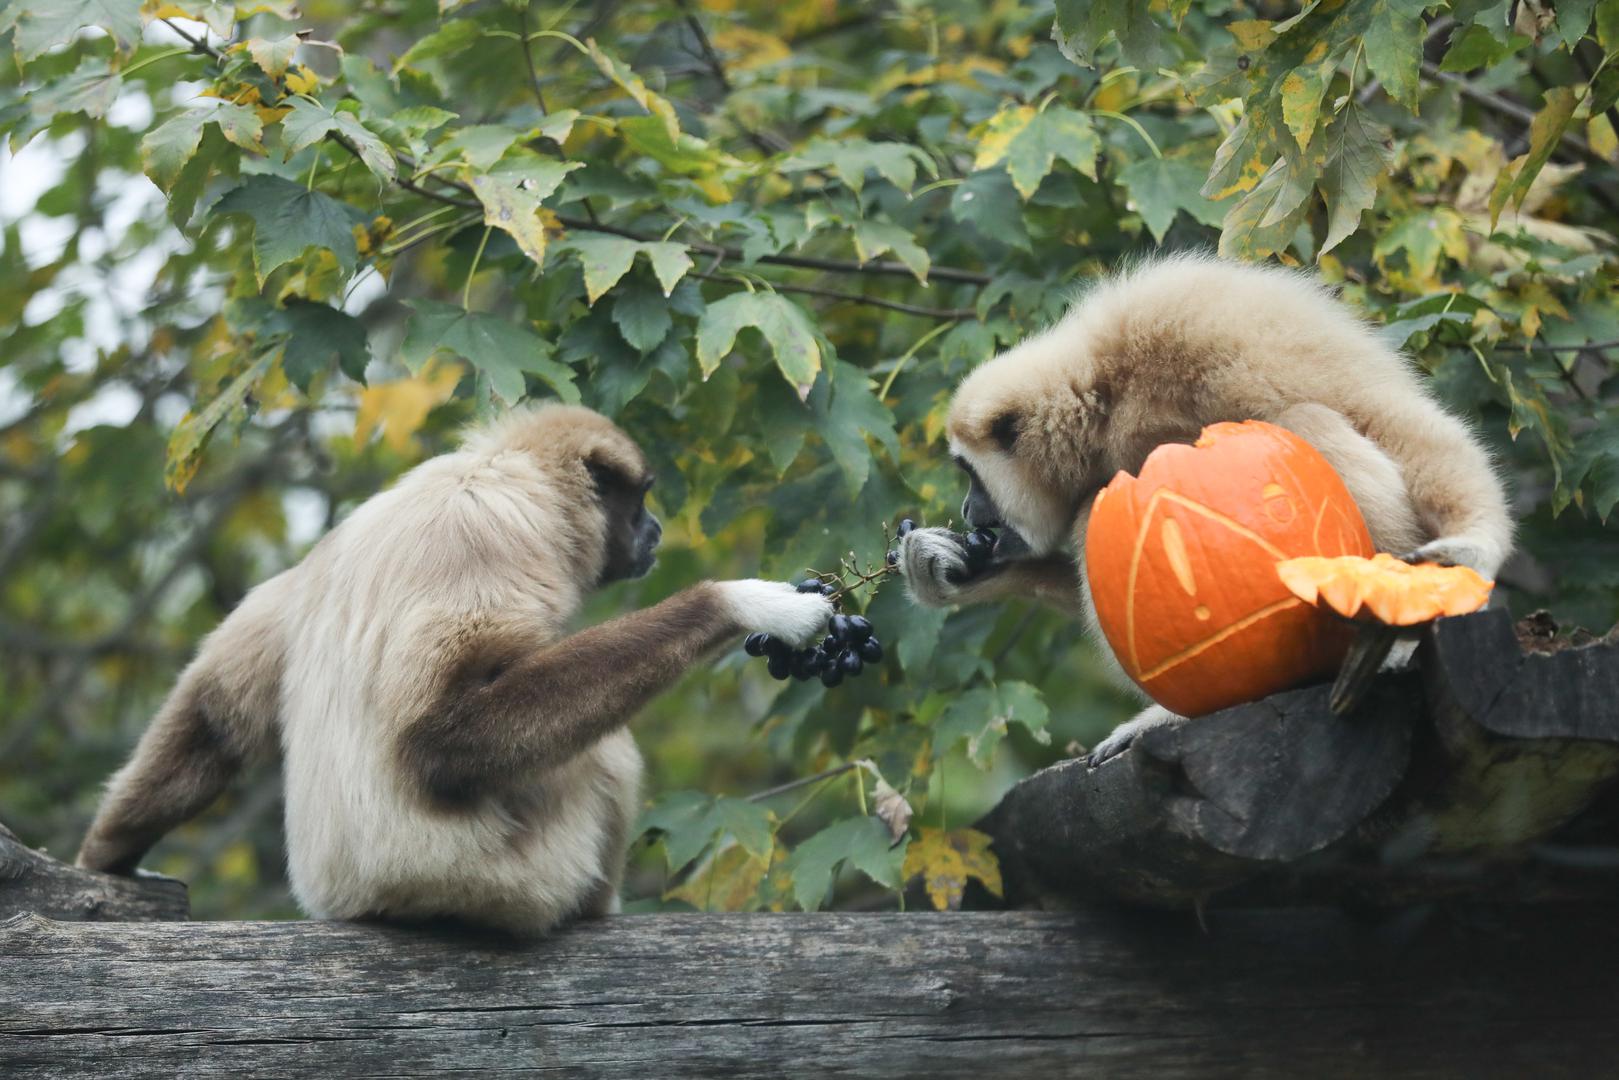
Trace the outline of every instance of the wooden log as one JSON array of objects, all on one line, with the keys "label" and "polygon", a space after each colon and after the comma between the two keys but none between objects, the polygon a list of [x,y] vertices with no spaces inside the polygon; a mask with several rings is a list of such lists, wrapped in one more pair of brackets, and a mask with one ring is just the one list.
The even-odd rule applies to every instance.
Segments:
[{"label": "wooden log", "polygon": [[11,1080],[64,1076],[397,1076],[541,1072],[583,1077],[845,1076],[894,1078],[975,1075],[990,1067],[1003,1076],[1212,1077],[1583,1077],[1610,1073],[1619,1045],[1612,1004],[1619,992],[1619,928],[1608,909],[1475,910],[1366,924],[1323,909],[1212,912],[1206,933],[1188,916],[1153,912],[622,916],[578,926],[541,943],[524,945],[391,928],[317,923],[63,924],[25,915],[0,927],[0,1074]]},{"label": "wooden log", "polygon": [[1364,710],[1352,721],[1332,716],[1327,706],[1328,686],[1316,686],[1215,713],[1183,726],[1151,730],[1123,754],[1093,769],[1080,758],[1051,767],[1017,785],[980,826],[994,838],[1011,902],[1053,907],[1108,898],[1165,906],[1186,906],[1331,844],[1354,829],[1395,789],[1408,764],[1410,730],[1421,714],[1420,691],[1412,679],[1391,678],[1375,682]]},{"label": "wooden log", "polygon": [[27,912],[62,920],[109,921],[182,920],[189,918],[188,890],[183,882],[143,871],[133,878],[78,869],[24,845],[9,829],[0,824],[0,919]]},{"label": "wooden log", "polygon": [[1619,642],[1603,640],[1559,648],[1517,633],[1506,612],[1489,611],[1433,624],[1421,645],[1418,674],[1379,675],[1365,704],[1346,718],[1329,713],[1326,687],[1312,687],[1147,733],[1129,750],[1094,770],[1077,761],[1055,766],[1015,786],[981,826],[994,837],[1011,903],[1054,907],[1101,898],[1174,906],[1202,905],[1215,896],[1232,903],[1350,902],[1387,905],[1463,896],[1500,900],[1619,896],[1619,863],[1611,830],[1599,859],[1544,846],[1619,783]]}]

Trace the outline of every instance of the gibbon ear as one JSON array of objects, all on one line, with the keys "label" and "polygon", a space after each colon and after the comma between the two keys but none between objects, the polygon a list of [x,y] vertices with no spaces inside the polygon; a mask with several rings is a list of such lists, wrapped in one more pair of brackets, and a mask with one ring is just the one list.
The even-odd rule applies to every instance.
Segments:
[{"label": "gibbon ear", "polygon": [[1011,452],[1017,440],[1019,428],[1019,419],[1016,413],[1008,411],[997,415],[988,427],[990,437],[1003,452]]},{"label": "gibbon ear", "polygon": [[606,442],[585,450],[583,464],[598,492],[625,492],[641,494],[650,486],[650,476],[643,462],[626,447]]}]

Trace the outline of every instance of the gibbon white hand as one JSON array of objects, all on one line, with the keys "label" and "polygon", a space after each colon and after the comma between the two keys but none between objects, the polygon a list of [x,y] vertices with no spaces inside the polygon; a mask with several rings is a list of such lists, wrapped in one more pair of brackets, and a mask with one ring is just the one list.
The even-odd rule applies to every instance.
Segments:
[{"label": "gibbon white hand", "polygon": [[796,648],[806,646],[823,635],[834,610],[830,600],[817,593],[799,593],[792,584],[756,579],[719,582],[717,587],[734,620],[748,631],[765,633]]}]

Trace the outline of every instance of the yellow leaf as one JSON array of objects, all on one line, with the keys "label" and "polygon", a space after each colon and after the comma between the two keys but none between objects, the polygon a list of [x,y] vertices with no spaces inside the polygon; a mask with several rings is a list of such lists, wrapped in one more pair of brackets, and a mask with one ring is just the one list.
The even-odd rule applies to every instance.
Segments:
[{"label": "yellow leaf", "polygon": [[1240,48],[1246,51],[1257,51],[1265,48],[1277,38],[1272,28],[1272,22],[1265,20],[1243,20],[1228,24],[1226,28],[1236,40]]},{"label": "yellow leaf", "polygon": [[780,847],[773,847],[770,860],[751,855],[740,845],[732,842],[713,857],[707,860],[679,886],[666,892],[663,898],[683,900],[704,911],[745,911],[758,897],[759,888],[771,866],[785,862],[786,854]]},{"label": "yellow leaf", "polygon": [[968,877],[978,879],[993,895],[1002,896],[1003,889],[998,860],[989,847],[991,841],[989,836],[974,829],[966,828],[948,831],[925,827],[907,849],[903,872],[906,881],[921,874],[927,892],[936,910],[959,910]]},{"label": "yellow leaf", "polygon": [[289,91],[294,94],[312,94],[320,84],[320,78],[310,69],[304,65],[300,65],[295,72],[289,72],[286,77],[286,85]]},{"label": "yellow leaf", "polygon": [[257,866],[255,854],[250,844],[243,839],[229,845],[215,858],[213,868],[215,877],[227,883],[239,883],[252,884],[257,881]]},{"label": "yellow leaf", "polygon": [[726,67],[732,69],[747,69],[767,65],[788,59],[791,55],[791,47],[778,36],[747,27],[732,27],[719,30],[711,34],[712,42],[719,51],[726,54]]},{"label": "yellow leaf", "polygon": [[1032,106],[1020,105],[1003,109],[978,129],[978,148],[974,164],[975,170],[982,170],[993,166],[1005,157],[1013,140],[1026,128],[1037,113]]},{"label": "yellow leaf", "polygon": [[354,439],[359,446],[367,443],[380,423],[384,441],[393,452],[404,453],[409,449],[413,437],[433,408],[449,399],[462,377],[461,365],[452,362],[438,363],[430,361],[420,375],[391,382],[371,385],[361,391],[356,416]]}]

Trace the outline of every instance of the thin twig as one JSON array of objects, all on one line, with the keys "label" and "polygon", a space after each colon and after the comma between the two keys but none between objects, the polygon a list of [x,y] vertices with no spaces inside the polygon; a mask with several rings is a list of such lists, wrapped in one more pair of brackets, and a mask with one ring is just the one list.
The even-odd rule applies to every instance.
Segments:
[{"label": "thin twig", "polygon": [[[969,308],[934,308],[811,286],[771,283],[770,287],[775,291],[797,293],[822,297],[839,301],[866,305],[922,317],[953,321],[974,317],[975,311]],[[725,274],[717,274],[704,271],[693,271],[691,276],[711,280],[729,280]]]},{"label": "thin twig", "polygon": [[[1526,125],[1532,125],[1536,115],[1534,111],[1491,92],[1483,90],[1473,85],[1467,80],[1453,74],[1441,71],[1438,65],[1425,61],[1420,65],[1423,75],[1433,80],[1455,85],[1461,95],[1499,114],[1516,120]],[[1598,152],[1582,137],[1566,129],[1560,141],[1589,160],[1601,164],[1609,164],[1608,160]]]},{"label": "thin twig", "polygon": [[746,801],[757,802],[829,779],[833,778],[863,766],[862,760],[846,763],[807,777],[800,778],[747,796]]}]

